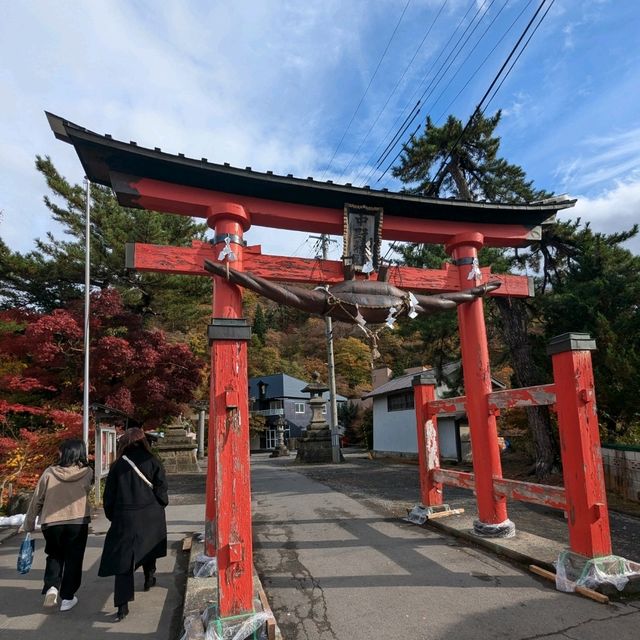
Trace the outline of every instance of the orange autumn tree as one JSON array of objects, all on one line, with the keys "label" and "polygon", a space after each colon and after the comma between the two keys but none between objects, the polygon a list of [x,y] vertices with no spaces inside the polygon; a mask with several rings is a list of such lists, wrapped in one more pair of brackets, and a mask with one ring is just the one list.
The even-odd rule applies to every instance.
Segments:
[{"label": "orange autumn tree", "polygon": [[[42,408],[18,404],[12,404],[0,399],[0,475],[0,506],[5,503],[9,486],[18,491],[31,488],[35,485],[44,468],[56,461],[59,443],[66,438],[82,438],[82,415],[76,412]],[[15,428],[15,418],[24,423],[37,424],[38,428],[32,429],[27,427]]]}]

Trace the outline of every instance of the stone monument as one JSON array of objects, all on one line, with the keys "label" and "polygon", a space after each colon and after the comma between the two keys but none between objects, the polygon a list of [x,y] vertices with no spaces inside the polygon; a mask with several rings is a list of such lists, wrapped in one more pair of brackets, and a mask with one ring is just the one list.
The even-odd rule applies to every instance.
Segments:
[{"label": "stone monument", "polygon": [[312,414],[305,437],[299,441],[296,460],[301,462],[314,463],[321,463],[332,462],[332,444],[330,427],[323,416],[322,410],[325,405],[323,394],[330,388],[320,381],[320,375],[317,371],[312,374],[313,381],[301,390],[310,394],[309,404],[311,408]]},{"label": "stone monument", "polygon": [[180,473],[199,472],[197,461],[197,446],[193,439],[187,435],[187,428],[181,416],[172,424],[165,428],[164,438],[159,439],[154,449],[162,460],[166,473]]}]

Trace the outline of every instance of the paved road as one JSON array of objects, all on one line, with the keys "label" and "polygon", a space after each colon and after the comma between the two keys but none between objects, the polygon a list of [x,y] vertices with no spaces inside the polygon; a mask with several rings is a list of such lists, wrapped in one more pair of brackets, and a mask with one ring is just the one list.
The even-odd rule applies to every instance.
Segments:
[{"label": "paved road", "polygon": [[[295,465],[298,472],[325,484],[358,500],[364,501],[379,512],[400,517],[406,515],[406,509],[419,502],[419,482],[417,465],[394,463],[381,460],[371,460],[363,453],[350,453],[347,448],[346,463],[339,465]],[[519,530],[554,539],[568,546],[568,531],[563,512],[517,501],[509,501],[508,506],[509,516]],[[610,519],[613,553],[640,562],[640,519],[610,511]],[[475,499],[471,491],[452,487],[445,487],[445,500],[453,507],[464,507],[467,513],[476,513]],[[288,466],[293,463],[293,458],[281,459],[280,463]]]},{"label": "paved road", "polygon": [[[640,626],[640,603],[603,606],[574,595],[561,594],[536,578],[495,557],[434,532],[400,522],[398,517],[415,499],[415,490],[408,496],[404,483],[412,468],[355,460],[339,466],[298,466],[286,461],[253,455],[254,543],[256,564],[286,640],[356,640],[374,638],[413,640],[466,640],[489,639],[527,640],[592,639],[615,636],[616,640],[636,640]],[[547,517],[532,511],[531,522]]]}]

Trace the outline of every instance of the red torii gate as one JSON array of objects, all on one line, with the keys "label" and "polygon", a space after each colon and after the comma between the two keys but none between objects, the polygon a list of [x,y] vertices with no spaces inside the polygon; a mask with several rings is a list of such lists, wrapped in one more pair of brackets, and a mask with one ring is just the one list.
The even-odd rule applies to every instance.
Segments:
[{"label": "red torii gate", "polygon": [[[127,266],[140,270],[210,276],[203,268],[204,258],[216,261],[223,242],[230,239],[236,258],[233,269],[249,271],[268,279],[325,284],[343,280],[342,263],[262,255],[259,247],[246,247],[242,235],[253,225],[317,233],[342,234],[344,204],[384,208],[384,239],[444,244],[454,263],[440,270],[393,268],[390,281],[398,286],[418,292],[458,291],[477,285],[474,263],[481,246],[523,246],[540,237],[540,225],[552,219],[557,210],[573,206],[575,201],[563,200],[524,205],[505,205],[425,198],[381,191],[266,174],[176,156],[96,134],[52,114],[46,114],[57,138],[74,145],[89,180],[114,188],[120,204],[203,218],[215,232],[211,243],[194,242],[191,247],[164,247],[140,244],[128,246]],[[218,556],[219,615],[223,617],[252,610],[253,595],[247,376],[247,342],[251,330],[242,316],[242,293],[238,287],[214,276],[213,310],[209,333],[211,345],[211,378],[208,469],[205,523],[207,553]],[[512,406],[523,395],[535,398],[535,390],[503,391],[502,405],[491,391],[488,354],[482,300],[458,306],[466,397],[457,400],[469,413],[475,476],[439,470],[433,420],[441,408],[428,385],[416,384],[416,404],[421,472],[421,498],[426,505],[441,504],[443,482],[473,487],[477,493],[478,519],[484,533],[500,535],[507,518],[506,495],[518,499],[533,492],[526,485],[502,479],[496,428],[497,406]],[[576,456],[564,458],[567,497],[571,519],[589,524],[575,549],[587,555],[602,555],[610,547],[604,487],[595,451],[598,439],[590,361],[570,351],[554,361],[556,401],[562,422],[572,423],[562,450],[577,448]],[[503,284],[493,295],[524,297],[532,294],[527,277],[490,275]],[[562,395],[559,381],[572,378],[579,387]],[[597,542],[593,536],[594,525],[601,534]],[[484,280],[488,279],[489,269],[481,269]],[[563,495],[556,502],[564,509]],[[544,488],[542,502],[550,489]]]}]

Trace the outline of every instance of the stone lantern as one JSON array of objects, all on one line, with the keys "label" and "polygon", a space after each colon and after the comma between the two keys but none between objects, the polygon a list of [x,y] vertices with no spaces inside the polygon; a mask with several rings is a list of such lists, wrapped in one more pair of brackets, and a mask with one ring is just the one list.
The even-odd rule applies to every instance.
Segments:
[{"label": "stone lantern", "polygon": [[328,386],[321,382],[319,372],[314,372],[312,376],[313,381],[301,390],[310,394],[309,404],[311,408],[312,414],[305,437],[299,441],[297,453],[297,461],[312,463],[332,462],[332,444],[330,427],[323,415],[323,408],[327,405],[322,395],[329,390]]},{"label": "stone lantern", "polygon": [[285,444],[284,439],[285,420],[283,416],[279,416],[278,420],[276,424],[277,434],[277,446],[271,453],[270,457],[285,457],[289,456],[289,451]]}]

